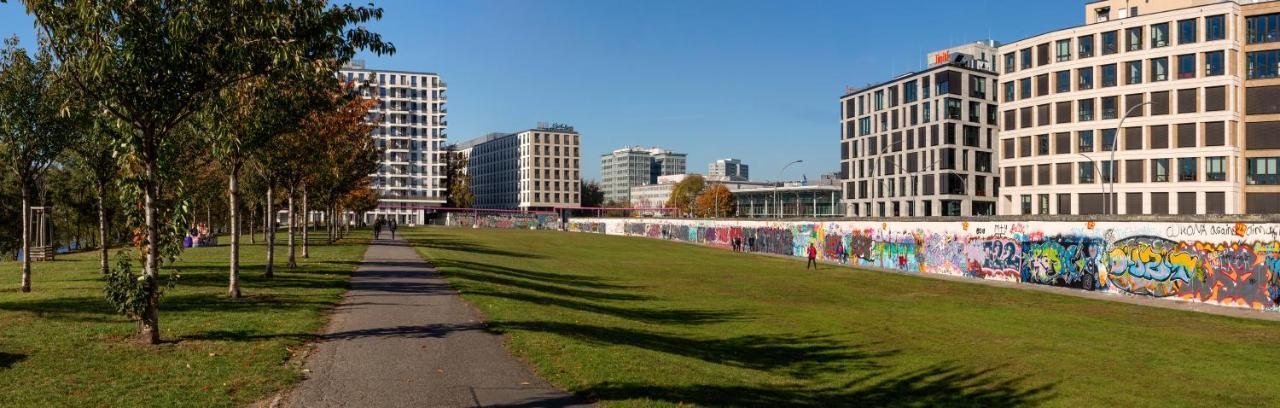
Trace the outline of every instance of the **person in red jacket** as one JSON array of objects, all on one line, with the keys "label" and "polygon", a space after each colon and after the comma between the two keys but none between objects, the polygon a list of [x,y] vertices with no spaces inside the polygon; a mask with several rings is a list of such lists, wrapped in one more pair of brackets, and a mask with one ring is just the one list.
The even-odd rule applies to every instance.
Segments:
[{"label": "person in red jacket", "polygon": [[808,256],[808,262],[806,266],[806,270],[809,269],[810,264],[815,270],[818,268],[816,261],[817,255],[817,251],[814,245],[811,243],[808,248],[807,252]]}]

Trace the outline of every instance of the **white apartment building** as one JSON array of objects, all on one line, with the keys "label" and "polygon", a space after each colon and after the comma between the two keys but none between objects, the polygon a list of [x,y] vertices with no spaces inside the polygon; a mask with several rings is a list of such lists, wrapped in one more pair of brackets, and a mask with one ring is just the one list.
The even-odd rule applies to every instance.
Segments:
[{"label": "white apartment building", "polygon": [[444,148],[447,137],[446,83],[435,73],[366,69],[363,62],[354,61],[338,71],[341,79],[364,87],[363,97],[377,99],[379,103],[369,111],[369,117],[378,124],[371,135],[384,151],[378,172],[371,175],[371,186],[379,195],[378,209],[364,215],[366,223],[378,218],[392,218],[402,225],[414,225],[424,223],[424,209],[441,206],[445,201],[443,184],[445,165]]},{"label": "white apartment building", "polygon": [[[1247,157],[1246,147],[1280,148],[1274,130],[1264,140],[1262,127],[1245,129],[1245,111],[1256,109],[1251,98],[1247,109],[1244,84],[1255,69],[1251,53],[1246,63],[1247,37],[1241,3],[1233,1],[1180,0],[1127,1],[1111,0],[1085,4],[1085,25],[1046,33],[1001,46],[1000,87],[1001,104],[1000,165],[1002,180],[1000,214],[1170,214],[1245,213],[1246,183],[1276,184],[1274,159],[1269,170],[1263,163],[1259,177],[1245,171],[1256,161]],[[1269,63],[1270,78],[1275,78],[1275,56]],[[1262,151],[1259,158],[1277,159],[1275,153]],[[1257,205],[1277,208],[1259,196]],[[1274,101],[1265,113],[1280,113]],[[1258,42],[1280,41],[1276,37]]]},{"label": "white apartment building", "polygon": [[888,217],[994,215],[998,182],[995,164],[995,133],[997,129],[996,73],[987,69],[996,55],[994,42],[976,42],[968,45],[930,54],[930,62],[937,62],[923,71],[908,73],[888,81],[851,91],[842,97],[841,172],[846,216]]},{"label": "white apartment building", "polygon": [[709,164],[708,177],[714,179],[720,179],[734,181],[744,181],[749,180],[749,166],[734,158],[721,159]]},{"label": "white apartment building", "polygon": [[659,176],[682,174],[686,172],[687,155],[660,148],[627,147],[601,156],[601,186],[606,202],[633,202],[630,192],[632,187],[658,183]]},{"label": "white apartment building", "polygon": [[474,208],[536,210],[550,210],[560,208],[575,208],[580,206],[580,134],[570,126],[561,124],[544,124],[532,129],[508,134],[494,133],[458,144],[456,149],[468,158],[467,174],[471,177],[472,190],[475,198]]}]

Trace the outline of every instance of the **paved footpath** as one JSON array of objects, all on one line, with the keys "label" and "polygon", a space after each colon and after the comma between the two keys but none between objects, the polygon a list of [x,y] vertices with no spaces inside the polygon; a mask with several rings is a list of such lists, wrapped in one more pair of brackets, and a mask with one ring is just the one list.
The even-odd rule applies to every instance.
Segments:
[{"label": "paved footpath", "polygon": [[338,307],[322,340],[304,363],[308,378],[283,399],[283,405],[291,407],[555,407],[588,406],[571,395],[555,388],[533,374],[525,364],[507,353],[501,336],[485,331],[478,312],[465,303],[434,268],[403,241],[376,240],[368,248],[363,262],[352,278],[351,287]]}]

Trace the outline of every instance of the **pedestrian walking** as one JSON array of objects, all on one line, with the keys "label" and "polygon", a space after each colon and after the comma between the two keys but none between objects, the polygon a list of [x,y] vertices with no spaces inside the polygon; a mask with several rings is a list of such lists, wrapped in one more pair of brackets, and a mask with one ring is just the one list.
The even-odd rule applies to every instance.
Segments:
[{"label": "pedestrian walking", "polygon": [[811,243],[809,246],[807,251],[808,255],[808,261],[806,267],[806,271],[811,265],[815,271],[818,269],[817,262],[816,264],[817,252],[816,247]]},{"label": "pedestrian walking", "polygon": [[391,235],[391,239],[395,240],[396,229],[397,231],[397,224],[396,222],[394,219],[390,220],[389,227]]},{"label": "pedestrian walking", "polygon": [[382,220],[380,219],[376,219],[373,227],[374,231],[374,239],[380,239],[380,235],[382,226]]}]

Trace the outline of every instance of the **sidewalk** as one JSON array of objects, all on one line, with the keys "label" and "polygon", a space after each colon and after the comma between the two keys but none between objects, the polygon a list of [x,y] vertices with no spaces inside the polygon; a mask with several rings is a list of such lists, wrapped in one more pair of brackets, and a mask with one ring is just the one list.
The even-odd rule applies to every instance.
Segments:
[{"label": "sidewalk", "polygon": [[282,406],[291,407],[472,407],[476,406],[543,407],[588,406],[575,397],[555,388],[532,373],[526,365],[506,352],[501,336],[485,331],[479,314],[462,300],[437,272],[403,241],[376,240],[368,248],[361,266],[353,275],[351,289],[338,307],[322,340],[308,357],[304,366],[308,377],[284,399]]}]

